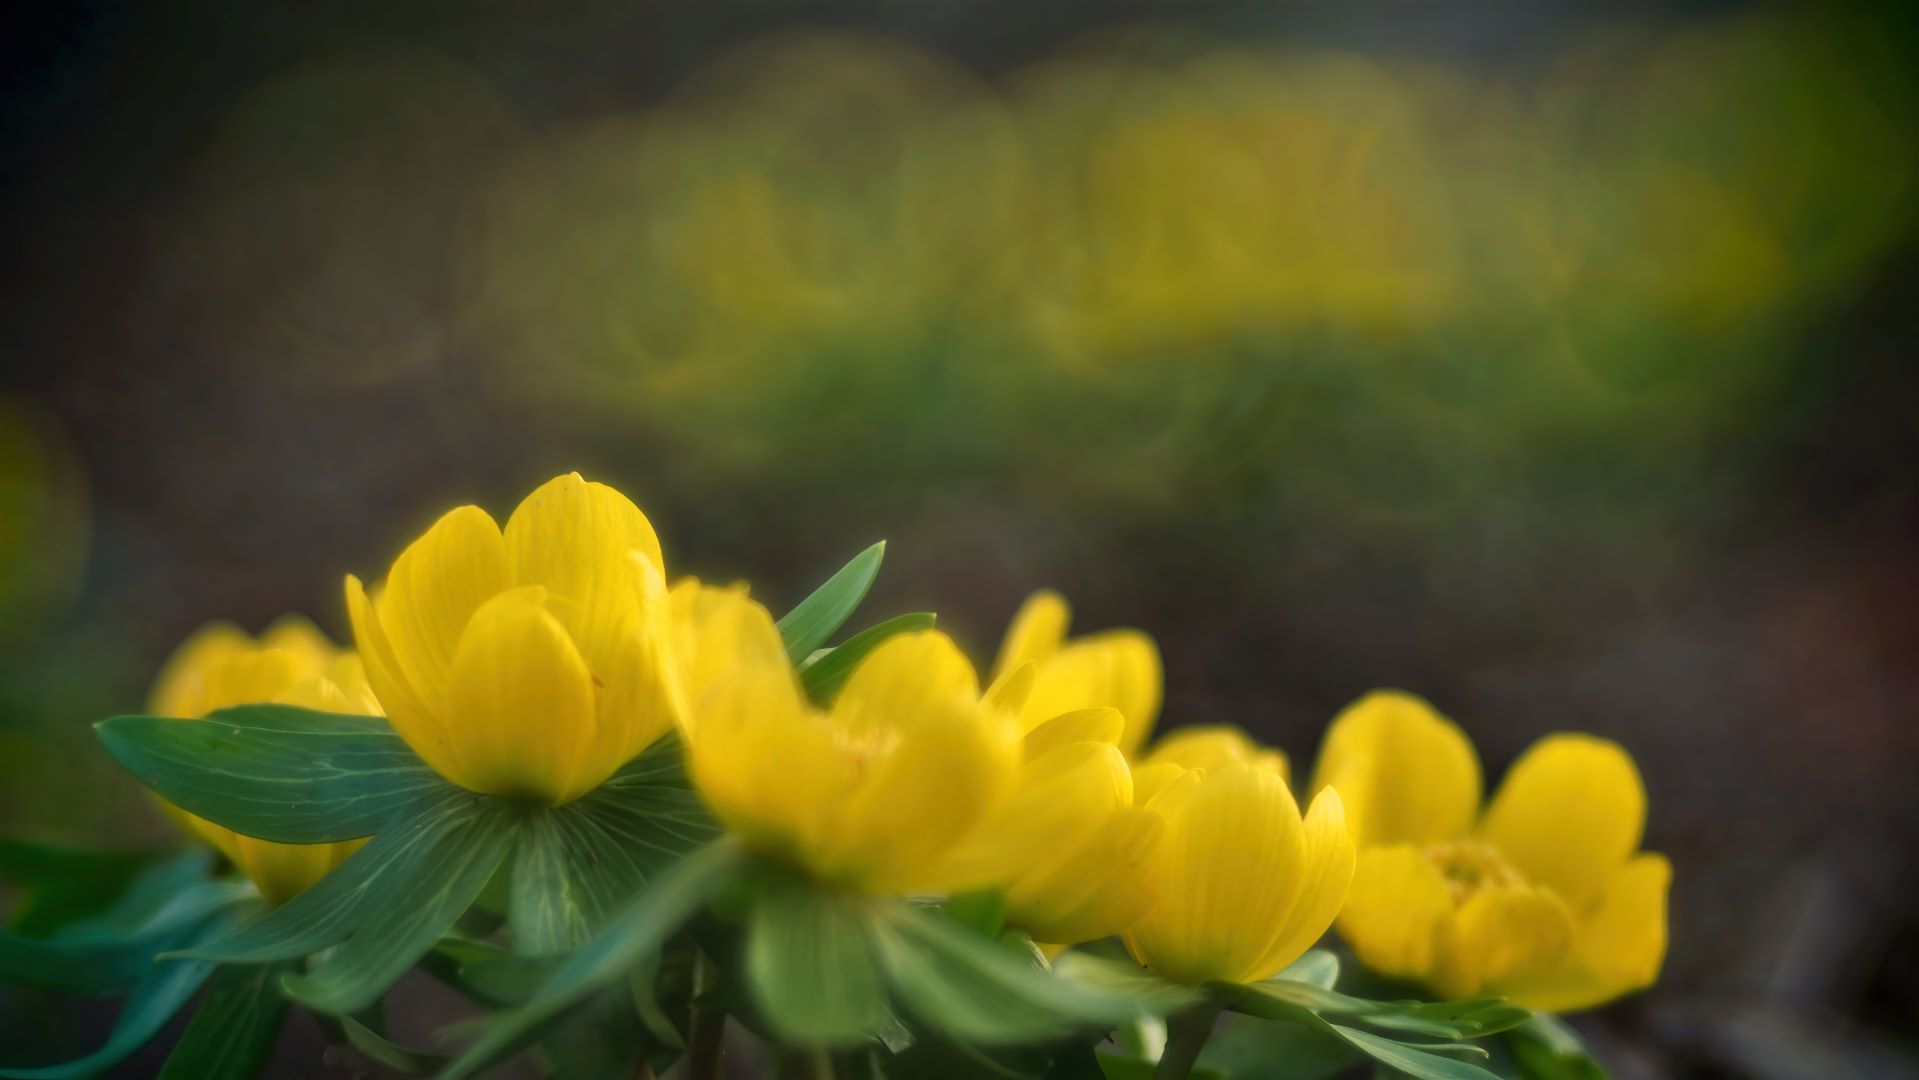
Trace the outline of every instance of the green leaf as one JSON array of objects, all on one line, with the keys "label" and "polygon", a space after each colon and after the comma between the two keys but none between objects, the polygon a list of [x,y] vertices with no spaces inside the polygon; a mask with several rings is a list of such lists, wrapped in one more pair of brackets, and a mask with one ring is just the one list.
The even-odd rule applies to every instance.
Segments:
[{"label": "green leaf", "polygon": [[[1472,1021],[1464,1020],[1483,1007],[1483,1002],[1445,1003],[1434,1009],[1418,1002],[1382,1003],[1353,998],[1303,983],[1272,980],[1249,985],[1210,983],[1207,989],[1233,1009],[1256,1016],[1308,1025],[1345,1041],[1379,1062],[1423,1080],[1495,1080],[1495,1074],[1477,1066],[1432,1052],[1430,1047],[1412,1045],[1330,1020],[1328,1016],[1354,1017],[1372,1026],[1448,1040],[1471,1035]],[[1455,1023],[1448,1027],[1447,1016],[1456,1012]],[[1464,1048],[1469,1053],[1480,1053],[1476,1048]]]},{"label": "green leaf", "polygon": [[1497,1075],[1483,1068],[1400,1043],[1350,1027],[1328,1024],[1334,1032],[1379,1062],[1420,1080],[1498,1080]]},{"label": "green leaf", "polygon": [[263,963],[304,957],[347,939],[364,921],[395,878],[417,880],[416,868],[482,816],[482,809],[497,805],[497,801],[449,787],[424,799],[314,885],[227,936],[182,955],[192,958],[238,963]]},{"label": "green leaf", "polygon": [[[92,1054],[61,1064],[30,1068],[0,1068],[0,1077],[12,1080],[77,1080],[106,1070],[142,1046],[157,1034],[208,978],[214,967],[209,962],[153,963],[144,977],[135,985],[123,1003],[106,1043]],[[177,944],[190,944],[225,931],[229,915],[218,915],[191,930]]]},{"label": "green leaf", "polygon": [[498,1007],[524,1004],[532,996],[559,965],[559,958],[522,956],[487,942],[448,935],[420,960],[421,967],[437,978],[482,1004]]},{"label": "green leaf", "polygon": [[742,847],[724,838],[699,850],[652,880],[601,932],[565,962],[525,1006],[497,1014],[485,1024],[482,1037],[442,1074],[449,1078],[472,1075],[515,1050],[553,1018],[591,994],[617,984],[631,969],[653,954],[721,889],[738,877],[750,863]]},{"label": "green leaf", "polygon": [[557,955],[582,945],[644,882],[646,876],[626,849],[614,841],[589,812],[575,804],[557,808],[543,808],[528,815],[515,848],[507,921],[515,950],[531,956]]},{"label": "green leaf", "polygon": [[1133,1001],[1139,1013],[1155,1016],[1165,1016],[1184,1011],[1202,1002],[1205,995],[1190,987],[1159,978],[1130,962],[1099,957],[1083,951],[1070,950],[1053,961],[1053,972],[1061,979],[1107,996]]},{"label": "green leaf", "polygon": [[[679,783],[630,781],[609,783],[566,808],[576,810],[627,855],[644,878],[662,872],[689,854],[717,839],[722,831],[707,813],[697,794],[684,784],[683,776]],[[618,899],[622,902],[632,894],[630,890]],[[676,757],[672,767],[678,769]]]},{"label": "green leaf", "polygon": [[362,899],[359,924],[325,961],[304,974],[289,975],[281,981],[285,993],[316,1011],[334,1014],[352,1013],[371,1004],[431,947],[475,899],[508,854],[520,821],[517,807],[499,800],[472,800],[468,813],[443,831],[411,860],[376,880]]},{"label": "green leaf", "polygon": [[826,642],[845,622],[858,607],[875,579],[884,556],[885,542],[881,541],[862,551],[778,622],[778,627],[792,661],[797,665]]},{"label": "green leaf", "polygon": [[280,965],[223,968],[213,975],[200,1008],[164,1064],[159,1080],[247,1080],[256,1074],[273,1051],[288,1004],[277,988],[277,980],[287,969]]},{"label": "green leaf", "polygon": [[0,878],[18,886],[21,898],[13,917],[11,929],[26,938],[41,938],[68,923],[104,910],[122,896],[139,874],[161,860],[165,853],[146,851],[98,851],[60,847],[19,840],[0,840]]},{"label": "green leaf", "polygon": [[1275,1062],[1283,1062],[1286,1080],[1320,1080],[1349,1074],[1367,1055],[1337,1035],[1318,1026],[1284,1021],[1273,1021],[1245,1015],[1234,1015],[1224,1029],[1214,1034],[1200,1054],[1200,1064],[1235,1080],[1266,1080],[1273,1075]]},{"label": "green leaf", "polygon": [[429,1075],[441,1068],[447,1059],[443,1056],[405,1048],[391,1041],[350,1016],[338,1017],[342,1031],[351,1047],[372,1062],[406,1075]]},{"label": "green leaf", "polygon": [[1275,976],[1277,980],[1300,983],[1330,991],[1337,983],[1340,971],[1340,962],[1336,954],[1326,949],[1314,949],[1305,954]]},{"label": "green leaf", "polygon": [[997,937],[1004,928],[1006,905],[1004,893],[1000,889],[987,888],[956,894],[947,900],[944,910],[950,918],[978,934],[989,937]]},{"label": "green leaf", "polygon": [[936,622],[935,614],[924,612],[899,615],[861,631],[837,647],[817,653],[799,667],[799,676],[810,699],[821,706],[830,705],[858,664],[878,646],[897,634],[932,629]]},{"label": "green leaf", "polygon": [[[1096,1058],[1101,1074],[1106,1080],[1152,1080],[1158,1063],[1115,1054],[1097,1053]],[[1209,1067],[1194,1067],[1188,1075],[1189,1080],[1226,1080],[1227,1074]],[[1282,1074],[1291,1080],[1293,1073],[1289,1070]],[[1274,1073],[1268,1072],[1261,1075],[1272,1077]]]},{"label": "green leaf", "polygon": [[1505,1036],[1517,1076],[1525,1080],[1607,1080],[1607,1072],[1593,1057],[1581,1038],[1564,1020],[1549,1014],[1535,1014],[1526,1023],[1507,1032]]},{"label": "green leaf", "polygon": [[116,944],[134,939],[180,909],[180,898],[198,884],[204,883],[212,866],[214,856],[210,850],[198,846],[140,872],[123,894],[101,912],[66,924],[48,936],[47,940],[65,943],[94,942]]},{"label": "green leaf", "polygon": [[123,911],[127,924],[115,933],[73,924],[51,939],[32,939],[0,934],[0,981],[32,985],[64,992],[95,995],[115,993],[132,986],[150,971],[157,952],[178,943],[179,932],[224,908],[233,908],[256,897],[250,886],[224,881],[197,881],[185,885],[178,894],[154,906],[159,897],[141,897],[137,915]]},{"label": "green leaf", "polygon": [[95,725],[108,752],[139,779],[178,807],[249,836],[287,843],[331,842],[368,836],[424,794],[451,786],[412,752],[383,718],[339,715],[281,705],[249,705],[217,711],[200,721],[124,715]]},{"label": "green leaf", "polygon": [[915,1020],[962,1042],[987,1046],[1034,1041],[1065,1034],[1077,1028],[1109,1026],[1136,1013],[1135,1003],[1094,988],[1061,979],[1009,952],[992,939],[980,937],[947,918],[905,903],[884,908],[887,917],[873,925],[874,940],[891,988]]},{"label": "green leaf", "polygon": [[759,1011],[785,1043],[802,1046],[845,1046],[867,1040],[888,1020],[887,997],[868,928],[878,916],[871,899],[837,892],[785,873],[769,874],[757,895],[747,923],[745,969]]}]

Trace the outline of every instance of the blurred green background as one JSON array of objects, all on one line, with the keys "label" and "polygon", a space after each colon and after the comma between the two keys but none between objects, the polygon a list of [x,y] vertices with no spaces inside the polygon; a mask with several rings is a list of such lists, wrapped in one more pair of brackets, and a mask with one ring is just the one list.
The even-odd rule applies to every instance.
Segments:
[{"label": "blurred green background", "polygon": [[[224,616],[256,629],[290,608],[343,635],[342,574],[374,575],[443,508],[473,500],[502,515],[538,481],[572,468],[629,492],[660,527],[672,572],[747,579],[778,609],[875,537],[892,541],[870,614],[928,608],[984,662],[1020,598],[1046,584],[1075,600],[1082,626],[1141,625],[1159,637],[1169,671],[1165,724],[1237,721],[1306,762],[1337,707],[1376,684],[1416,689],[1468,728],[1494,775],[1536,736],[1569,727],[1617,737],[1638,756],[1652,795],[1648,845],[1674,858],[1673,947],[1662,987],[1583,1024],[1622,1075],[1911,1076],[1919,1001],[1919,428],[1919,21],[1910,5],[1468,5],[863,3],[252,5],[49,4],[6,35],[0,191],[0,832],[113,846],[168,843],[165,823],[91,742],[89,722],[140,706],[157,663],[196,624]],[[46,1036],[23,1006],[0,1037]]]}]

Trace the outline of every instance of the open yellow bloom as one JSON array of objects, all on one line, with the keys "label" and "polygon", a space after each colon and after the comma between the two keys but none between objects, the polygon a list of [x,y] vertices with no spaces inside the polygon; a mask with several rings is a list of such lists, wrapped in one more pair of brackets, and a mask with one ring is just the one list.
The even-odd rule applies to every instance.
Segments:
[{"label": "open yellow bloom", "polygon": [[1420,699],[1398,692],[1374,692],[1345,709],[1327,732],[1314,783],[1336,785],[1349,801],[1362,847],[1351,895],[1337,926],[1363,963],[1384,974],[1420,981],[1447,998],[1496,993],[1534,1009],[1563,1011],[1593,1006],[1656,981],[1667,943],[1666,901],[1672,869],[1664,856],[1638,851],[1646,810],[1645,789],[1631,757],[1612,741],[1565,733],[1540,739],[1515,763],[1489,807],[1480,815],[1481,773],[1474,749],[1463,732]]},{"label": "open yellow bloom", "polygon": [[1027,730],[1065,712],[1104,705],[1117,709],[1126,720],[1118,745],[1129,757],[1138,750],[1152,730],[1160,711],[1163,679],[1159,654],[1153,640],[1141,630],[1125,629],[1110,630],[1071,640],[1066,639],[1071,613],[1066,601],[1056,592],[1041,589],[1026,600],[1009,626],[993,669],[993,681],[998,683],[1026,663],[1033,663],[1032,685],[1019,712],[1022,727]]},{"label": "open yellow bloom", "polygon": [[473,791],[563,804],[589,792],[679,721],[679,683],[670,658],[670,621],[660,545],[646,516],[618,491],[569,473],[541,486],[522,501],[502,530],[483,509],[467,505],[448,512],[397,558],[380,589],[370,596],[356,577],[347,577],[347,600],[369,681],[397,731],[422,758],[449,780]]},{"label": "open yellow bloom", "polygon": [[[1038,725],[1021,740],[1022,762],[1012,794],[956,854],[951,879],[1003,890],[1007,922],[1046,946],[1064,946],[1117,934],[1144,914],[1154,901],[1156,881],[1150,873],[1150,856],[1164,828],[1159,813],[1136,804],[1131,768],[1116,744],[1126,723],[1117,709],[1104,707],[1068,712]],[[1016,710],[1018,697],[1030,689],[1030,680],[1020,679],[1012,686],[996,685],[988,699]]]},{"label": "open yellow bloom", "polygon": [[[709,597],[735,609],[720,617],[759,641],[741,643],[738,662],[692,705],[687,758],[690,775],[719,820],[758,851],[800,866],[820,880],[863,892],[941,891],[962,883],[950,878],[950,853],[1010,792],[1019,762],[1019,733],[1013,715],[982,698],[973,667],[945,635],[932,631],[897,635],[874,650],[854,671],[829,710],[810,705],[783,654],[771,615],[740,593]],[[777,654],[777,662],[752,662],[744,658]]]},{"label": "open yellow bloom", "polygon": [[[339,650],[306,619],[289,615],[275,622],[257,641],[230,623],[212,623],[198,630],[175,650],[157,679],[149,700],[151,715],[196,719],[221,708],[267,702],[356,715],[379,715],[379,706],[367,685],[358,659],[350,652]],[[249,837],[186,812],[162,800],[162,805],[176,822],[214,845],[256,885],[268,902],[280,903],[315,883],[366,841],[362,840],[310,845],[281,844]]]},{"label": "open yellow bloom", "polygon": [[[1326,931],[1341,907],[1353,875],[1354,849],[1338,793],[1329,788],[1316,796],[1304,818],[1284,780],[1275,770],[1255,762],[1233,761],[1211,770],[1188,770],[1164,783],[1148,805],[1165,819],[1165,832],[1151,859],[1161,892],[1155,905],[1124,934],[1134,958],[1161,977],[1193,985],[1211,981],[1254,982],[1271,977],[1303,955]],[[1178,767],[1164,762],[1155,771]]]}]

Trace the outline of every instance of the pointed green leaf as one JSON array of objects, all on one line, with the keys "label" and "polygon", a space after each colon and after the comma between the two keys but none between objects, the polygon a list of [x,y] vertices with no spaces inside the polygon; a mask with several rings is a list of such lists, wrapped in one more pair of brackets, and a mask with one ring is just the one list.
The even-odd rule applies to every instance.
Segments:
[{"label": "pointed green leaf", "polygon": [[920,612],[900,615],[884,621],[858,633],[837,647],[814,654],[799,669],[801,681],[810,699],[823,706],[830,705],[857,665],[878,646],[897,634],[932,629],[937,619],[932,613]]},{"label": "pointed green leaf", "polygon": [[419,1076],[432,1074],[443,1066],[447,1060],[444,1056],[406,1048],[396,1044],[350,1016],[338,1017],[342,1031],[351,1047],[372,1062],[405,1075]]},{"label": "pointed green leaf", "polygon": [[1499,1080],[1495,1074],[1484,1068],[1400,1043],[1350,1027],[1333,1024],[1328,1026],[1337,1034],[1379,1062],[1420,1080]]},{"label": "pointed green leaf", "polygon": [[562,961],[556,957],[532,957],[516,954],[491,943],[448,935],[420,960],[421,968],[479,1003],[496,1007],[522,1004],[529,1000]]},{"label": "pointed green leaf", "polygon": [[972,933],[951,920],[905,903],[885,908],[886,917],[873,925],[873,937],[891,989],[916,1021],[961,1041],[990,1047],[1060,1036],[1077,1028],[1112,1025],[1136,1013],[1134,1002],[1083,984],[1066,981],[1002,948],[996,941]]},{"label": "pointed green leaf", "polygon": [[282,965],[226,967],[214,973],[199,1010],[166,1061],[159,1080],[248,1080],[255,1075],[273,1051],[288,1004],[278,989],[277,979],[288,970]]},{"label": "pointed green leaf", "polygon": [[759,1011],[786,1043],[804,1046],[845,1046],[868,1040],[888,1019],[887,998],[868,929],[877,916],[871,899],[830,890],[788,874],[769,874],[755,899],[747,925],[745,969]]},{"label": "pointed green leaf", "polygon": [[498,800],[474,801],[471,810],[411,860],[375,881],[362,900],[363,915],[354,931],[323,963],[304,974],[288,975],[281,983],[287,994],[320,1013],[347,1014],[370,1005],[426,952],[471,904],[509,852],[519,823],[518,808]]},{"label": "pointed green leaf", "polygon": [[413,869],[450,841],[450,837],[471,826],[495,800],[450,788],[425,798],[317,883],[255,921],[235,929],[233,933],[183,954],[191,958],[240,963],[263,963],[304,957],[347,939],[369,915],[396,876],[409,881],[414,875]]},{"label": "pointed green leaf", "polygon": [[1535,1014],[1526,1023],[1507,1032],[1505,1038],[1518,1076],[1524,1080],[1606,1080],[1607,1072],[1594,1058],[1576,1031],[1561,1018],[1548,1014]]},{"label": "pointed green leaf", "polygon": [[644,884],[646,874],[632,851],[613,838],[590,807],[582,805],[595,797],[557,808],[543,808],[528,815],[515,848],[507,922],[516,951],[536,957],[567,952],[583,943]]},{"label": "pointed green leaf", "polygon": [[22,897],[15,911],[11,929],[27,938],[42,938],[72,921],[98,913],[121,897],[139,874],[162,860],[167,853],[147,851],[99,851],[59,847],[20,840],[0,840],[0,879],[14,883]]},{"label": "pointed green leaf", "polygon": [[[0,980],[79,994],[107,994],[126,990],[150,972],[157,952],[178,943],[180,930],[202,922],[215,912],[256,900],[252,886],[226,881],[198,881],[184,885],[180,892],[140,918],[130,917],[120,936],[109,936],[71,923],[66,932],[49,939],[31,939],[0,933]],[[140,909],[150,907],[143,898]]]},{"label": "pointed green leaf", "polygon": [[1154,976],[1132,962],[1105,958],[1080,951],[1070,950],[1054,960],[1053,969],[1057,977],[1108,996],[1132,1000],[1143,1015],[1166,1016],[1183,1011],[1201,1003],[1205,998],[1198,990]]},{"label": "pointed green leaf", "polygon": [[1340,962],[1336,954],[1326,949],[1314,949],[1305,954],[1274,977],[1279,980],[1304,984],[1330,991],[1336,985],[1340,971]]},{"label": "pointed green leaf", "polygon": [[[106,1043],[92,1054],[61,1064],[30,1068],[0,1068],[0,1077],[12,1080],[75,1080],[102,1072],[149,1042],[194,994],[214,969],[212,964],[200,962],[150,964],[147,974],[136,984],[123,1003]],[[225,931],[230,917],[222,912],[184,934],[177,944],[189,945]]]},{"label": "pointed green leaf", "polygon": [[778,627],[792,661],[797,665],[826,642],[845,622],[858,607],[875,579],[884,556],[885,542],[881,541],[862,551],[778,622]]},{"label": "pointed green leaf", "polygon": [[143,782],[177,806],[246,835],[286,843],[330,842],[367,836],[424,794],[450,786],[405,745],[383,718],[347,716],[280,705],[249,705],[215,712],[200,721],[123,715],[95,726],[107,752]]},{"label": "pointed green leaf", "polygon": [[750,862],[741,846],[725,838],[699,850],[653,879],[604,929],[563,964],[524,1007],[499,1013],[485,1025],[482,1037],[442,1074],[449,1078],[471,1075],[521,1047],[554,1017],[591,994],[617,984],[707,904],[709,898],[740,875]]}]

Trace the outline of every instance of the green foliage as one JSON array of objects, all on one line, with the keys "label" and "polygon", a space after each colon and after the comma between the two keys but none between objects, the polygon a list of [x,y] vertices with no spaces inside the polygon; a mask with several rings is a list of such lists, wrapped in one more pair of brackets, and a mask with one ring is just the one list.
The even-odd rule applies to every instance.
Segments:
[{"label": "green foliage", "polygon": [[756,893],[746,929],[745,969],[758,1009],[774,1030],[790,1041],[805,1045],[846,1046],[865,1041],[889,1019],[887,993],[869,929],[877,901],[820,888],[787,873],[771,872]]},{"label": "green foliage", "polygon": [[319,843],[370,836],[397,813],[447,785],[380,718],[337,715],[282,705],[249,705],[218,711],[199,721],[122,715],[95,726],[103,745],[117,761],[170,802],[190,812],[250,836],[287,843]]},{"label": "green foliage", "polygon": [[200,1008],[165,1063],[159,1080],[242,1080],[254,1076],[270,1055],[289,1003],[279,992],[278,981],[288,969],[281,964],[252,967],[227,967],[214,973]]},{"label": "green foliage", "polygon": [[885,553],[885,541],[880,541],[862,551],[780,620],[778,626],[790,657],[796,665],[806,660],[838,630],[859,606],[877,575]]},{"label": "green foliage", "polygon": [[1524,1080],[1607,1080],[1608,1073],[1593,1057],[1575,1030],[1561,1018],[1547,1014],[1535,1014],[1525,1023],[1505,1032],[1503,1043],[1510,1057],[1513,1075]]},{"label": "green foliage", "polygon": [[858,633],[839,646],[813,654],[799,668],[800,679],[810,698],[818,705],[830,705],[859,662],[886,640],[897,634],[932,629],[936,622],[935,614],[922,612],[895,616]]}]

